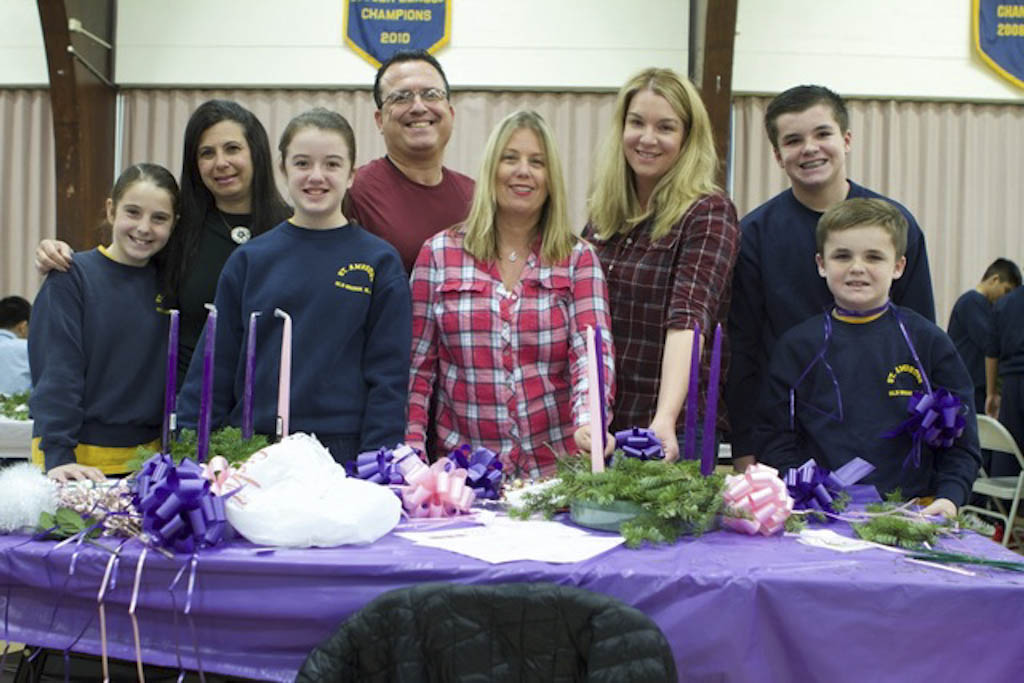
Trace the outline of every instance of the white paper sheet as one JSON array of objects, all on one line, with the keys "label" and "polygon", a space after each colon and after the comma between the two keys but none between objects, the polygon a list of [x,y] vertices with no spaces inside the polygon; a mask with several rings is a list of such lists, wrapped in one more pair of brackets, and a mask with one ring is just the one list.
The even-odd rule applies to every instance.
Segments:
[{"label": "white paper sheet", "polygon": [[538,520],[517,521],[500,514],[488,524],[464,528],[414,532],[396,532],[396,535],[418,544],[469,556],[494,564],[516,561],[534,561],[554,563],[573,563],[589,559],[620,545],[625,541],[621,536],[597,535],[582,529],[557,522]]}]

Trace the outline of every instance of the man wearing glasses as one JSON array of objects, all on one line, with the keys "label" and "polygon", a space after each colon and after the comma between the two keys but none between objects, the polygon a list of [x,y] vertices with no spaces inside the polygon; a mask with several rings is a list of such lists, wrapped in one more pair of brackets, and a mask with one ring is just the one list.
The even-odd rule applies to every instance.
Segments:
[{"label": "man wearing glasses", "polygon": [[409,273],[424,241],[436,233],[464,220],[468,212],[474,186],[473,179],[443,166],[444,151],[451,134],[454,112],[450,102],[448,82],[438,61],[426,52],[397,52],[383,63],[375,76],[374,97],[377,108],[375,120],[385,142],[386,155],[359,168],[349,193],[346,215],[396,247]]}]

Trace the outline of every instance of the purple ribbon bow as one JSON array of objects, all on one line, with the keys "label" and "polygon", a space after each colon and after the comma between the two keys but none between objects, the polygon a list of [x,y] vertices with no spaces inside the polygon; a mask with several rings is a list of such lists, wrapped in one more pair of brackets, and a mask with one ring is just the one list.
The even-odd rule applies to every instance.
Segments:
[{"label": "purple ribbon bow", "polygon": [[934,449],[949,448],[964,431],[966,424],[963,401],[957,396],[942,388],[929,392],[915,391],[908,402],[908,411],[911,415],[894,429],[883,434],[887,439],[906,433],[912,437],[912,446],[904,463],[904,467],[912,465],[919,468],[921,445],[926,445]]},{"label": "purple ribbon bow", "polygon": [[401,458],[397,458],[394,449],[383,447],[375,451],[361,452],[354,461],[347,462],[345,466],[349,476],[366,480],[377,484],[392,485],[401,485],[407,483],[402,473],[397,466]]},{"label": "purple ribbon bow", "polygon": [[454,461],[459,468],[463,468],[467,470],[466,484],[472,488],[477,498],[496,500],[500,497],[503,483],[502,476],[502,465],[496,453],[484,447],[479,447],[474,450],[470,445],[464,444],[449,453],[449,458]]},{"label": "purple ribbon bow", "polygon": [[158,545],[173,548],[176,552],[191,553],[200,548],[216,545],[224,536],[227,524],[223,498],[211,492],[209,481],[203,477],[201,467],[187,457],[176,467],[168,454],[157,454],[146,461],[135,480],[134,502],[142,517],[142,527]]},{"label": "purple ribbon bow", "polygon": [[661,443],[652,430],[634,427],[620,431],[615,434],[616,447],[622,450],[626,456],[644,460],[660,459],[664,457],[663,448]]},{"label": "purple ribbon bow", "polygon": [[853,485],[872,472],[876,467],[858,456],[833,472],[820,466],[812,459],[807,460],[801,467],[787,471],[785,478],[787,488],[794,501],[794,510],[810,509],[835,514],[834,500],[847,487]]}]

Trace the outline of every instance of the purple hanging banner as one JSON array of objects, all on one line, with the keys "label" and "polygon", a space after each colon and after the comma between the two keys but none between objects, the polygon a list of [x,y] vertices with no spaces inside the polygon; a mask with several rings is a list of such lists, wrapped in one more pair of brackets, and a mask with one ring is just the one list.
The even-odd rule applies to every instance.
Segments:
[{"label": "purple hanging banner", "polygon": [[396,52],[422,50],[432,54],[449,41],[451,20],[451,0],[370,0],[345,0],[344,12],[345,22],[344,37],[347,45],[376,68]]}]

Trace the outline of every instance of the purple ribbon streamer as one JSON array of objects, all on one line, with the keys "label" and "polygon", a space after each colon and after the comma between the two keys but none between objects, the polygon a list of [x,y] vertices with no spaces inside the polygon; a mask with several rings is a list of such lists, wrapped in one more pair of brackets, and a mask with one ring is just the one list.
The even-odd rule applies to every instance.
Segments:
[{"label": "purple ribbon streamer", "polygon": [[190,459],[185,459],[176,467],[168,454],[157,454],[147,460],[135,481],[134,502],[142,517],[142,527],[153,539],[157,545],[173,548],[176,552],[191,553],[200,548],[214,546],[224,537],[227,525],[224,498],[213,493],[208,480],[203,477],[201,467]]},{"label": "purple ribbon streamer", "polygon": [[621,449],[626,456],[643,460],[663,459],[664,455],[662,444],[652,430],[636,427],[620,431],[615,434],[617,448]]},{"label": "purple ribbon streamer", "polygon": [[450,452],[449,457],[459,467],[467,470],[466,484],[475,492],[477,498],[496,500],[500,498],[503,484],[503,466],[495,452],[483,447],[479,447],[474,450],[470,445],[465,444]]},{"label": "purple ribbon streamer", "polygon": [[858,457],[848,462],[833,472],[820,466],[812,459],[807,460],[801,467],[787,471],[785,478],[787,488],[794,501],[794,509],[799,510],[810,509],[835,514],[834,500],[847,487],[857,483],[875,469],[874,465]]}]

